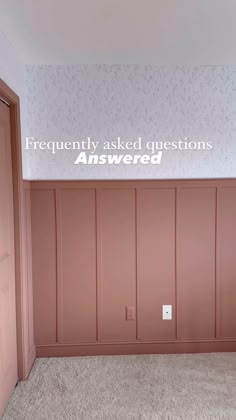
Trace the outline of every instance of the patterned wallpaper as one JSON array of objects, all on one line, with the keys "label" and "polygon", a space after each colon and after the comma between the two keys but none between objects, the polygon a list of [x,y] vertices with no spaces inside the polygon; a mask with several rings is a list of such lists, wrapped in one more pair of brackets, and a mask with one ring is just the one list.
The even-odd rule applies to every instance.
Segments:
[{"label": "patterned wallpaper", "polygon": [[[21,123],[22,139],[24,138],[25,128],[25,114],[26,116],[25,107],[25,67],[22,59],[13,45],[9,41],[5,35],[5,34],[0,31],[0,78],[20,97],[21,103]],[[26,163],[24,160],[23,164],[24,168],[24,172],[27,173]]]},{"label": "patterned wallpaper", "polygon": [[79,151],[72,150],[57,151],[55,155],[45,150],[24,150],[24,177],[30,179],[149,179],[236,177],[236,66],[203,66],[185,67],[118,65],[74,65],[72,66],[26,66],[26,135],[42,140],[81,141],[89,136],[92,140],[103,141],[110,141],[118,137],[122,139],[135,141],[140,135],[144,143],[150,141],[176,141],[186,138],[196,141],[212,141],[213,150],[170,150],[163,152],[161,165],[123,165],[73,165]]},{"label": "patterned wallpaper", "polygon": [[20,57],[13,45],[9,41],[6,37],[5,34],[0,31],[0,78],[12,88],[21,98],[24,93],[24,67],[23,62]]}]

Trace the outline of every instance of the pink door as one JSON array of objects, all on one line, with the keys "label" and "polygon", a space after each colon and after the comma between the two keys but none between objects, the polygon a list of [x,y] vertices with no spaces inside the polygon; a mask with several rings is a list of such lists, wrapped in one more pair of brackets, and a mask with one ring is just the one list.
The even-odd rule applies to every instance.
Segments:
[{"label": "pink door", "polygon": [[15,286],[14,241],[13,197],[12,174],[10,132],[10,111],[9,107],[0,101],[0,418],[3,413],[4,409],[17,381],[17,355],[16,330]]}]

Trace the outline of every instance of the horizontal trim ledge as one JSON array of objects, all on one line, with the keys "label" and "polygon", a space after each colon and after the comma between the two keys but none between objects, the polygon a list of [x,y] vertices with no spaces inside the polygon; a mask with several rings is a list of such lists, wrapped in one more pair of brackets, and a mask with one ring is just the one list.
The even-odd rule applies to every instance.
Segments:
[{"label": "horizontal trim ledge", "polygon": [[24,179],[23,182],[27,183],[50,182],[57,183],[64,182],[62,183],[79,182],[107,182],[105,183],[122,182],[124,183],[129,182],[183,182],[190,181],[188,182],[197,181],[227,181],[236,180],[236,176],[234,177],[226,177],[198,178],[167,178],[169,179],[163,178],[142,178],[116,179],[106,179],[102,178],[88,179]]},{"label": "horizontal trim ledge", "polygon": [[153,179],[149,180],[83,180],[40,180],[24,181],[24,188],[33,190],[42,189],[85,189],[89,188],[96,189],[110,188],[112,185],[112,188],[134,188],[138,189],[147,188],[149,189],[158,187],[171,188],[199,187],[229,187],[227,186],[236,187],[236,178],[225,178],[211,179],[191,179],[157,180]]}]

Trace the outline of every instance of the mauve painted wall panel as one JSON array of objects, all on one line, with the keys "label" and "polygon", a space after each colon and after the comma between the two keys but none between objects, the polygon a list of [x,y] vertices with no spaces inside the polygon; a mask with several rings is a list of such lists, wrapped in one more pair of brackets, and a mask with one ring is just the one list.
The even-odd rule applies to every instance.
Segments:
[{"label": "mauve painted wall panel", "polygon": [[35,344],[47,344],[56,342],[56,333],[57,329],[56,322],[56,300],[57,296],[56,275],[56,233],[55,210],[55,194],[54,190],[32,190],[31,195],[32,247],[32,266],[33,286],[34,320]]},{"label": "mauve painted wall panel", "polygon": [[216,188],[179,188],[177,195],[177,323],[177,335],[179,339],[188,339],[215,338],[215,224],[216,202]]},{"label": "mauve painted wall panel", "polygon": [[[138,269],[137,273],[138,277],[138,338],[143,340],[176,339],[175,314],[175,189],[151,189],[147,188],[138,190],[137,197],[137,265]],[[162,320],[162,304],[168,304],[173,305],[173,317],[172,321]]]},{"label": "mauve painted wall panel", "polygon": [[126,320],[126,308],[129,306],[136,307],[136,257],[135,252],[136,248],[135,241],[135,189],[105,189],[98,191],[98,259],[99,303],[99,316],[98,320],[99,324],[99,339],[107,341],[131,341],[136,339],[136,324],[135,320]]},{"label": "mauve painted wall panel", "polygon": [[58,314],[58,326],[59,342],[63,343],[74,342],[89,342],[96,341],[96,238],[95,205],[95,190],[63,190],[58,192],[58,208],[57,212],[58,230]]},{"label": "mauve painted wall panel", "polygon": [[217,298],[218,308],[218,315],[219,327],[217,332],[220,337],[236,337],[236,317],[235,313],[236,301],[236,187],[227,187],[218,190],[218,204],[217,247],[218,274],[217,278],[218,290]]},{"label": "mauve painted wall panel", "polygon": [[[235,181],[160,182],[155,185],[151,182],[135,182],[126,183],[106,183],[102,182],[80,183],[35,183],[31,193],[33,264],[34,315],[36,344],[52,344],[58,339],[64,344],[102,341],[117,342],[172,340],[195,340],[231,337],[236,339],[236,324],[234,313],[236,290],[235,282],[236,262],[235,256],[236,242],[236,190]],[[173,304],[173,321],[161,321],[161,308],[163,304]],[[137,311],[137,326],[135,320],[127,320],[126,310],[129,306]]]}]

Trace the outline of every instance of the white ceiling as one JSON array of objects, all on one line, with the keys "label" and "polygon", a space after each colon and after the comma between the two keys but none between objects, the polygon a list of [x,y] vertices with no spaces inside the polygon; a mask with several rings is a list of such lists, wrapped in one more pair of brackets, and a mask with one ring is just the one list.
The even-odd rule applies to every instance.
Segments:
[{"label": "white ceiling", "polygon": [[236,0],[0,0],[0,28],[8,38],[22,54],[25,63],[32,64],[97,63],[195,64],[236,64]]}]

